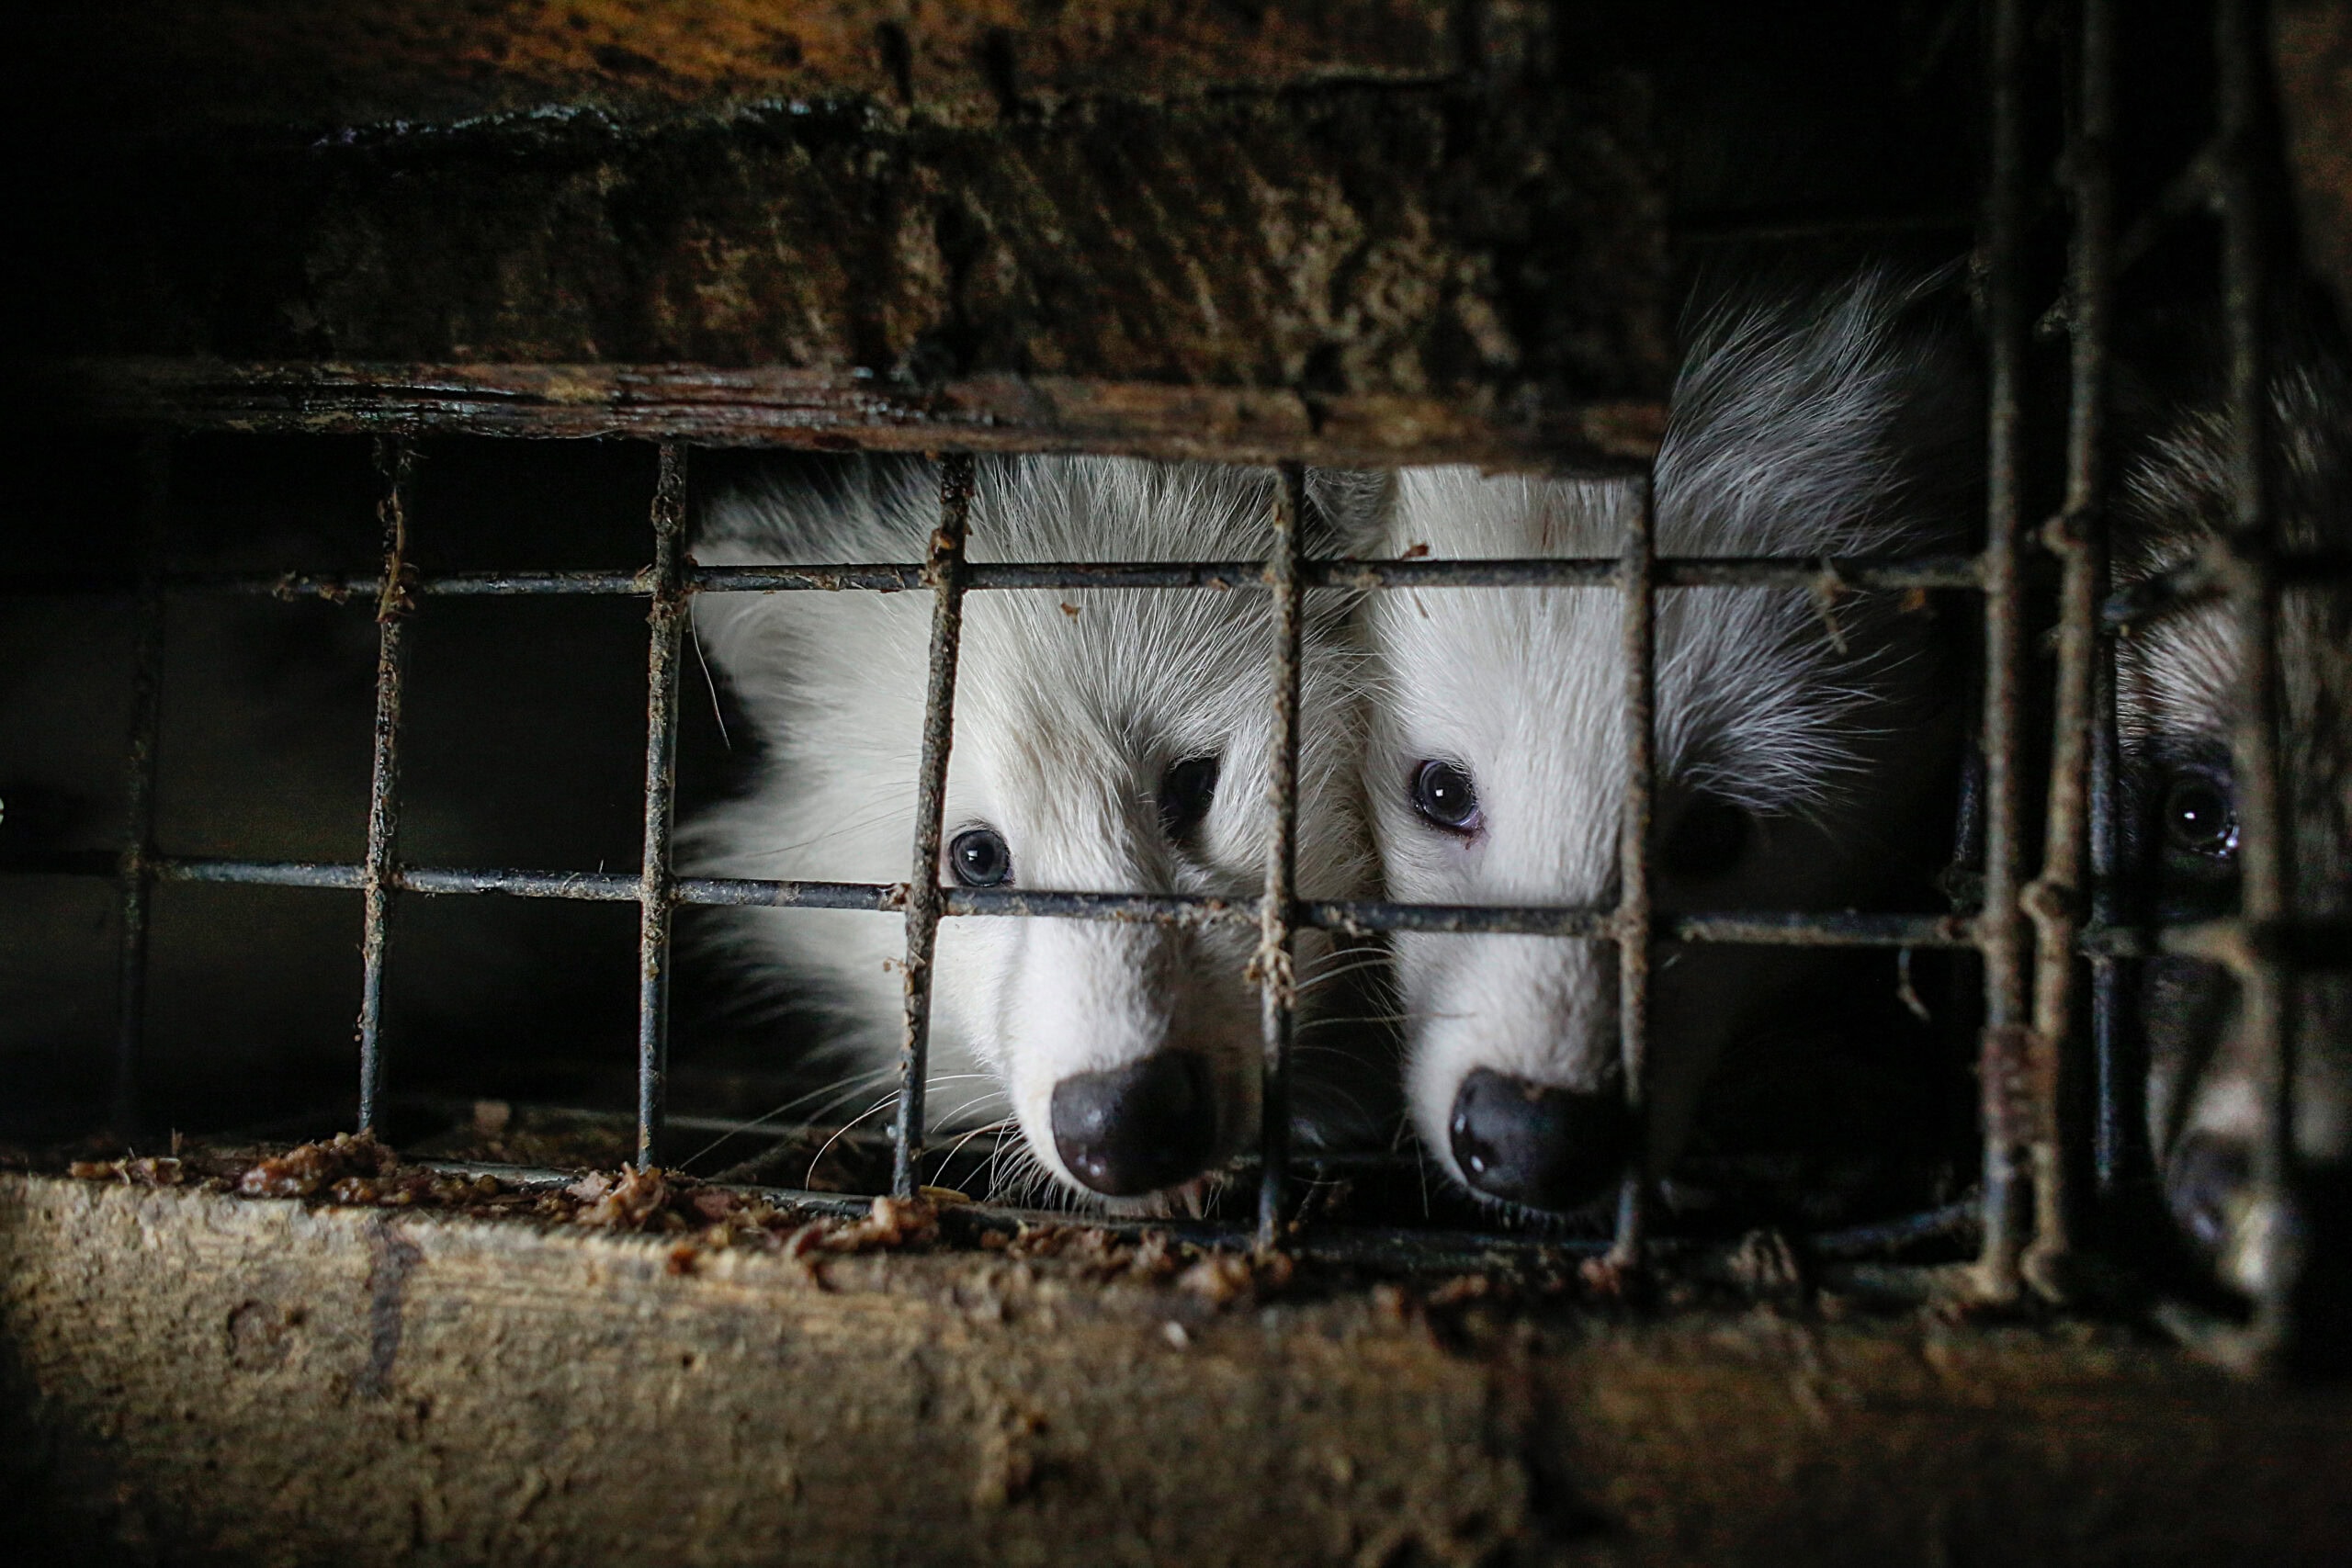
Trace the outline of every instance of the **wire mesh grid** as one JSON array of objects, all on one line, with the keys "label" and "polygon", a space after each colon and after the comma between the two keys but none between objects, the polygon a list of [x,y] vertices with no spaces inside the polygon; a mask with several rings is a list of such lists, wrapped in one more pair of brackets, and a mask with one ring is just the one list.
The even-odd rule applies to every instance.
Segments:
[{"label": "wire mesh grid", "polygon": [[[1046,917],[1254,927],[1263,1039],[1262,1146],[1254,1239],[1270,1247],[1285,1236],[1289,1066],[1295,1023],[1292,946],[1299,930],[1513,933],[1610,942],[1617,953],[1623,1082],[1638,1116],[1644,1090],[1650,960],[1662,942],[1972,950],[1983,960],[1981,1251],[1975,1286],[1989,1297],[2061,1293],[2073,1223],[2086,1200],[2068,1188],[2085,1132],[2098,1195],[2112,1199],[2147,1157],[2129,1010],[2133,959],[2156,951],[2193,952],[2228,964],[2243,986],[2244,1025],[2261,1062],[2265,1115],[2256,1179],[2274,1195],[2293,1180],[2290,961],[2298,953],[2281,831],[2275,624],[2279,587],[2342,565],[2285,557],[2273,538],[2266,484],[2263,258],[2255,192],[2259,44],[2251,4],[2224,0],[2216,12],[2221,119],[2210,159],[2225,260],[2233,529],[2193,570],[2125,595],[2109,584],[2105,507],[2115,194],[2110,171],[2116,11],[2110,0],[2082,0],[2067,98],[2064,189],[2072,212],[2064,319],[2072,347],[2063,507],[2038,536],[2059,562],[2055,694],[2040,874],[2025,881],[2026,621],[2024,254],[2034,187],[2027,151],[2030,49],[2024,0],[1996,0],[1989,16],[1990,172],[1978,268],[1989,369],[1986,542],[1976,554],[1895,559],[1675,558],[1656,554],[1648,487],[1614,558],[1355,561],[1303,557],[1304,468],[1282,465],[1268,557],[1260,561],[973,563],[963,553],[975,476],[968,456],[943,459],[938,523],[922,563],[703,567],[687,555],[688,448],[665,441],[651,503],[652,563],[640,571],[420,572],[408,558],[409,438],[378,438],[383,565],[376,575],[164,572],[158,546],[168,504],[169,432],[144,445],[148,561],[139,579],[127,819],[119,855],[47,866],[115,876],[121,898],[116,1121],[135,1125],[151,894],[164,881],[353,889],[361,895],[363,973],[358,1033],[360,1127],[380,1116],[386,1051],[382,1003],[393,900],[403,895],[485,895],[635,903],[640,908],[636,1158],[653,1164],[664,1127],[673,915],[681,906],[726,905],[899,912],[906,919],[905,1004],[891,1173],[896,1195],[914,1193],[924,1146],[933,951],[942,919]],[[1655,910],[1650,895],[1657,591],[1730,587],[1969,591],[1984,604],[1984,885],[1973,914]],[[1627,750],[1623,775],[1620,897],[1609,908],[1473,907],[1298,898],[1295,886],[1302,604],[1310,588],[1375,592],[1433,586],[1611,588],[1622,597]],[[1261,898],[949,886],[938,874],[964,598],[973,592],[1082,588],[1261,592],[1268,597],[1280,745],[1269,788],[1275,826]],[[929,592],[933,612],[911,875],[896,884],[680,876],[673,866],[679,665],[692,600],[704,593]],[[411,631],[437,597],[642,597],[650,617],[642,864],[636,873],[434,867],[403,863],[399,840],[402,678]],[[179,592],[373,604],[378,628],[373,767],[364,860],[352,863],[164,855],[154,845],[155,745],[165,599]],[[2242,794],[2244,900],[2236,919],[2166,930],[2127,920],[2121,903],[2114,632],[2151,602],[2219,593],[2233,606],[2246,649],[2232,747]],[[2253,1337],[2275,1347],[2290,1334],[2293,1280],[2280,1277],[2256,1304]],[[1610,1257],[1635,1258],[1647,1227],[1644,1184],[1625,1181]],[[2065,1081],[2087,1072],[2094,1111],[2086,1129],[2064,1113]],[[1925,1214],[1856,1235],[1893,1243],[1948,1216]],[[97,576],[42,590],[121,586]]]}]

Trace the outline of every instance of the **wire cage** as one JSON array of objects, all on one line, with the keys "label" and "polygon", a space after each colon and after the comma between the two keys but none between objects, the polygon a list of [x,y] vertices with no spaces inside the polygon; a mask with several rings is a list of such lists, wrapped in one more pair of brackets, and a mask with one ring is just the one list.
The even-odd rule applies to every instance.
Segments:
[{"label": "wire cage", "polygon": [[[1262,1139],[1254,1223],[1230,1238],[1374,1258],[1410,1252],[1396,1235],[1295,1229],[1287,1106],[1297,1006],[1291,953],[1298,931],[1517,933],[1610,943],[1616,955],[1624,1092],[1642,1102],[1652,955],[1665,942],[1969,951],[1982,957],[1982,1191],[1964,1212],[1917,1214],[1835,1239],[1849,1257],[1963,1219],[1982,1228],[1976,1287],[1996,1300],[2033,1288],[2056,1295],[2082,1217],[2121,1195],[2147,1158],[2129,1000],[2135,958],[2164,951],[2226,963],[2243,988],[2244,1024],[2261,1061],[2263,1129],[2256,1179],[2274,1194],[2292,1181],[2292,977],[2321,944],[2296,939],[2282,828],[2276,625],[2280,582],[2306,567],[2277,544],[2266,472],[2267,419],[2256,6],[2222,0],[2214,36],[2221,121],[2205,155],[2224,255],[2233,528],[2210,558],[2160,586],[2177,599],[2226,594],[2248,649],[2231,745],[2241,789],[2243,902],[2234,919],[2166,930],[2138,921],[2121,897],[2114,635],[2147,602],[2111,594],[2106,552],[2111,319],[2118,247],[2112,158],[2117,11],[2112,0],[2084,0],[2071,49],[2063,191],[2071,210],[2064,323],[2072,352],[2062,509],[2030,534],[2023,453],[2028,433],[2026,248],[2038,177],[2028,163],[2031,45],[2024,0],[1995,0],[1989,24],[1990,173],[1977,259],[1990,393],[1984,545],[1973,554],[1927,558],[1679,558],[1657,554],[1646,502],[1613,558],[1325,560],[1302,556],[1305,467],[1282,463],[1271,550],[1264,560],[1166,563],[967,561],[964,538],[976,475],[968,455],[944,458],[937,527],[923,563],[704,567],[687,552],[690,444],[662,437],[650,509],[651,562],[639,571],[420,571],[410,558],[413,436],[473,430],[465,414],[435,413],[375,441],[382,565],[374,574],[166,572],[159,563],[175,434],[207,423],[199,407],[144,438],[150,565],[141,573],[126,823],[111,863],[46,866],[114,877],[121,902],[115,1121],[137,1125],[152,898],[162,882],[343,889],[359,895],[363,969],[357,1013],[358,1129],[376,1128],[386,1108],[385,973],[400,958],[389,911],[403,897],[488,895],[633,904],[639,908],[635,1158],[650,1167],[665,1142],[673,917],[683,907],[725,905],[895,912],[905,917],[905,1002],[890,1191],[913,1196],[924,1154],[933,953],[943,919],[1035,918],[1229,925],[1255,931],[1262,1022]],[[1981,597],[1984,878],[1973,912],[1896,914],[1661,910],[1651,897],[1656,594],[1660,589],[1954,590]],[[1611,908],[1455,907],[1297,897],[1295,838],[1302,615],[1308,591],[1438,587],[1607,587],[1622,597],[1624,664],[1620,897]],[[1255,903],[1204,897],[950,887],[938,875],[963,607],[976,592],[1080,588],[1261,592],[1272,626],[1279,751],[1271,786],[1276,832]],[[932,619],[914,841],[907,881],[883,884],[684,876],[673,865],[680,677],[691,602],[705,593],[927,592]],[[401,852],[402,732],[409,647],[446,598],[550,596],[638,598],[648,604],[642,860],[634,871],[477,870],[413,863]],[[335,863],[174,855],[157,849],[155,784],[164,604],[180,594],[334,602],[377,623],[372,775],[363,857]],[[2048,582],[2027,567],[2033,537],[2055,557],[2056,681],[2046,779],[2034,776],[2027,634]],[[1631,1263],[1654,1236],[1643,1184],[1627,1180],[1611,1238],[1590,1248]],[[2282,1276],[2256,1302],[2251,1340],[2275,1349],[2292,1335],[2294,1281]],[[2047,791],[2038,864],[2026,838],[2033,790]],[[2064,1084],[2089,1082],[2088,1117],[2075,1114]]]}]

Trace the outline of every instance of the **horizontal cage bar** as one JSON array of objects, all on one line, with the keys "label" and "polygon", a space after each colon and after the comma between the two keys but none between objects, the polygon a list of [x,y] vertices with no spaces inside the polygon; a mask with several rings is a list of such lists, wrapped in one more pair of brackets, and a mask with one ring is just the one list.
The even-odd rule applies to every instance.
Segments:
[{"label": "horizontal cage bar", "polygon": [[[1965,915],[1856,912],[1730,911],[1659,915],[1658,940],[1724,944],[1956,948],[1973,943],[1973,922]],[[1293,900],[1291,919],[1298,925],[1358,933],[1390,931],[1544,936],[1577,940],[1613,940],[1618,916],[1613,908],[1526,906],[1431,905],[1371,900]],[[1180,924],[1255,924],[1261,915],[1258,898],[1187,894],[1106,893],[943,886],[942,913],[966,918],[1050,918]],[[491,895],[603,902],[638,902],[643,890],[640,874],[403,866],[389,873],[386,885],[399,891],[432,895]],[[903,912],[909,885],[681,876],[671,890],[673,904]],[[154,855],[145,863],[155,881],[342,890],[364,889],[368,869],[359,863]],[[100,851],[17,857],[1,874],[114,876],[115,858]]]},{"label": "horizontal cage bar", "polygon": [[[1935,555],[1919,557],[1793,558],[1770,557],[1660,557],[1654,575],[1657,586],[1697,588],[1775,587],[1829,592],[1869,590],[1977,589],[1982,576],[1973,556]],[[1306,587],[1326,589],[1615,587],[1623,567],[1615,557],[1489,559],[1302,559],[1299,577]],[[966,590],[1263,589],[1262,562],[975,562],[961,568]],[[684,585],[694,592],[913,592],[927,586],[922,563],[695,566],[681,573]],[[405,585],[412,597],[650,597],[655,590],[650,569],[639,570],[486,571],[415,575]],[[373,603],[381,592],[380,576],[358,573],[179,571],[159,575],[167,592],[229,596]],[[0,576],[0,596],[123,593],[139,587],[135,573],[75,573]]]}]

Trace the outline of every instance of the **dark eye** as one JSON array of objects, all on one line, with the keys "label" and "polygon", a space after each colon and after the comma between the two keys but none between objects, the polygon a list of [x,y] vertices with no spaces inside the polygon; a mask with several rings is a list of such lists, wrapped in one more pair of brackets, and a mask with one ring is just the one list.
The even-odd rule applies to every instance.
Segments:
[{"label": "dark eye", "polygon": [[1427,821],[1447,830],[1464,834],[1476,830],[1481,817],[1476,791],[1467,771],[1453,763],[1430,760],[1418,765],[1411,784],[1414,807]]},{"label": "dark eye", "polygon": [[1721,876],[1734,868],[1747,851],[1753,836],[1754,819],[1745,808],[1727,801],[1702,797],[1692,802],[1676,822],[1661,848],[1658,864],[1670,874],[1691,880],[1705,880]]},{"label": "dark eye", "polygon": [[1002,836],[991,829],[972,829],[958,834],[949,846],[948,860],[957,881],[967,886],[982,887],[998,886],[1007,881],[1011,874],[1011,856]]},{"label": "dark eye", "polygon": [[2221,781],[2200,772],[2177,774],[2168,786],[2161,809],[2162,829],[2168,846],[2179,852],[2216,860],[2228,857],[2237,846],[2238,826],[2230,792]]},{"label": "dark eye", "polygon": [[1216,755],[1186,759],[1170,765],[1161,781],[1159,800],[1160,817],[1164,830],[1171,840],[1186,840],[1204,819],[1212,805],[1219,774],[1220,760]]}]

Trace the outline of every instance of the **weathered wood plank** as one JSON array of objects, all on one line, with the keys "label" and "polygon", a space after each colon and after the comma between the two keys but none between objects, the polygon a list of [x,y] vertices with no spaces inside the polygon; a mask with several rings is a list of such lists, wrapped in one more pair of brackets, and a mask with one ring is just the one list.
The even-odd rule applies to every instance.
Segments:
[{"label": "weathered wood plank", "polygon": [[1448,460],[1526,468],[1570,460],[1590,465],[1645,461],[1663,433],[1664,405],[1657,400],[1606,400],[1560,407],[1511,407],[1487,394],[1454,398],[1111,383],[1055,377],[979,376],[925,389],[890,387],[865,377],[776,368],[721,370],[692,366],[565,365],[410,366],[322,363],[239,364],[135,359],[74,362],[55,371],[66,409],[99,420],[168,421],[187,428],[347,434],[390,429],[547,437],[681,437],[708,446],[770,445],[840,449],[1105,450],[1156,457],[1375,465]]},{"label": "weathered wood plank", "polygon": [[1781,1563],[2336,1562],[2352,1540],[2352,1391],[2247,1388],[2119,1332],[1975,1331],[1910,1321],[1833,1325],[1760,1314],[1626,1325],[1587,1317],[1422,1314],[1389,1297],[1329,1287],[1227,1308],[1169,1287],[1091,1283],[1070,1268],[974,1254],[842,1257],[811,1272],[775,1254],[707,1254],[687,1266],[658,1239],[0,1176],[0,1329],[6,1392],[0,1458],[51,1549],[248,1562],[1479,1562]]},{"label": "weathered wood plank", "polygon": [[627,112],[797,98],[864,96],[938,115],[996,115],[1009,97],[1118,92],[1162,96],[1333,77],[1427,76],[1460,68],[1471,6],[1415,0],[1285,0],[1240,6],[1206,0],[1108,0],[1076,6],[1046,0],[96,0],[43,10],[29,30],[47,55],[61,106],[95,134],[150,136],[233,127],[339,126],[393,120],[446,120],[571,102]]},{"label": "weathered wood plank", "polygon": [[[1261,447],[1301,455],[1321,417],[1419,424],[1421,435],[1361,445],[1478,457],[1544,431],[1577,460],[1589,410],[1660,398],[1671,359],[1671,293],[1660,170],[1640,81],[1605,64],[1525,86],[1350,84],[1166,101],[1104,96],[978,126],[906,119],[862,104],[783,105],[625,123],[580,106],[462,126],[396,126],[324,139],[202,141],[123,154],[88,146],[37,167],[28,197],[28,293],[45,307],[11,350],[30,359],[177,360],[187,368],[148,388],[220,379],[220,364],[482,367],[686,367],[671,380],[724,396],[734,371],[802,371],[837,404],[975,403],[1003,443],[1155,448],[1197,410],[1151,389],[1212,389],[1237,411],[1264,392],[1306,434]],[[39,403],[58,388],[45,370],[17,383]]]}]

